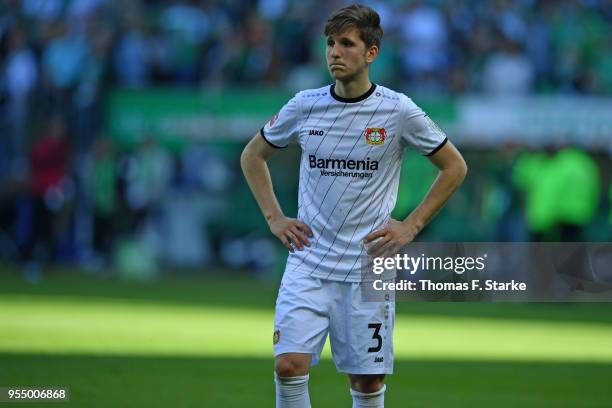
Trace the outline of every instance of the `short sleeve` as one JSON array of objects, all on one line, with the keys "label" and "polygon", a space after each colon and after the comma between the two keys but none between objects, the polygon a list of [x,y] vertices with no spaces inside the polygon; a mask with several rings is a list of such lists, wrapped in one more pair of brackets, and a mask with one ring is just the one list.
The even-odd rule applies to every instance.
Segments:
[{"label": "short sleeve", "polygon": [[299,125],[298,127],[299,117],[298,97],[297,95],[286,103],[276,115],[273,116],[264,126],[261,130],[261,134],[268,144],[276,148],[285,148],[291,143],[297,140],[299,132]]},{"label": "short sleeve", "polygon": [[407,145],[414,148],[424,155],[428,156],[432,155],[445,145],[448,139],[444,132],[427,116],[425,112],[421,109],[410,99],[405,96],[402,112],[400,130],[401,128],[401,138]]}]

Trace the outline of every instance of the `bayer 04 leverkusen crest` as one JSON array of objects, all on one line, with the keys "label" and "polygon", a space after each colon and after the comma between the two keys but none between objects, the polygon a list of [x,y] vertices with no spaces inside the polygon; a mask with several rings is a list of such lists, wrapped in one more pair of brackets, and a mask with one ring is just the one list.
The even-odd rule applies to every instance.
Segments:
[{"label": "bayer 04 leverkusen crest", "polygon": [[380,145],[384,144],[386,133],[385,128],[366,128],[365,135],[366,143],[370,145]]}]

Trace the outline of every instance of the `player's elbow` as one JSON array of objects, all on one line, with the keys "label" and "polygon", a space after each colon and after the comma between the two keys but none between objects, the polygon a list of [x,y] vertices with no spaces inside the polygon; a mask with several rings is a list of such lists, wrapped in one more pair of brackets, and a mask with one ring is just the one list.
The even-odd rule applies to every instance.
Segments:
[{"label": "player's elbow", "polygon": [[462,156],[457,165],[457,175],[459,183],[460,184],[464,181],[466,177],[468,172],[468,168],[467,164],[463,158],[462,159]]},{"label": "player's elbow", "polygon": [[245,172],[251,159],[252,154],[251,150],[249,146],[251,144],[247,144],[243,150],[240,157],[240,164],[243,171],[244,172]]},{"label": "player's elbow", "polygon": [[246,173],[251,166],[254,161],[257,157],[257,153],[252,140],[246,145],[241,154],[240,158],[240,162],[242,170]]},{"label": "player's elbow", "polygon": [[258,133],[255,136],[245,147],[241,153],[240,162],[242,170],[246,173],[248,169],[261,163],[267,161],[273,152],[268,152],[268,147]]},{"label": "player's elbow", "polygon": [[465,179],[467,175],[468,169],[467,165],[463,157],[459,156],[457,159],[453,160],[451,164],[447,167],[447,173],[452,177],[453,183],[456,187],[462,184]]}]

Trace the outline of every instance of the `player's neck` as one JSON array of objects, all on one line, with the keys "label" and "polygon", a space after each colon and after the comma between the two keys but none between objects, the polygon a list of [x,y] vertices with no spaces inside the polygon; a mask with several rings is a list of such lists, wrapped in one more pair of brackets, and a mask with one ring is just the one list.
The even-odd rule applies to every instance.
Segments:
[{"label": "player's neck", "polygon": [[372,86],[372,84],[367,76],[366,77],[347,82],[336,80],[334,91],[339,97],[350,99],[357,98],[365,94],[369,91]]}]

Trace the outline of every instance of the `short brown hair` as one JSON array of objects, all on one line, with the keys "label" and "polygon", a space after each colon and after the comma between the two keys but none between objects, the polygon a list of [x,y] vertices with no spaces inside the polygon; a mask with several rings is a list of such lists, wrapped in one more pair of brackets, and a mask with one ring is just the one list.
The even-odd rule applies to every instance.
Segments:
[{"label": "short brown hair", "polygon": [[375,44],[379,48],[383,34],[383,30],[380,24],[380,17],[378,13],[371,8],[366,6],[353,4],[342,8],[333,13],[329,18],[325,26],[324,31],[325,36],[339,34],[349,28],[356,28],[359,32],[360,38],[368,48]]}]

